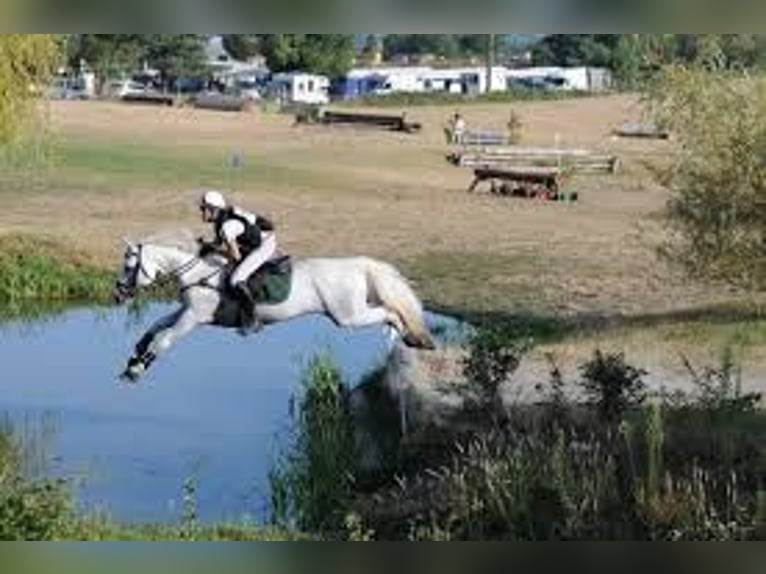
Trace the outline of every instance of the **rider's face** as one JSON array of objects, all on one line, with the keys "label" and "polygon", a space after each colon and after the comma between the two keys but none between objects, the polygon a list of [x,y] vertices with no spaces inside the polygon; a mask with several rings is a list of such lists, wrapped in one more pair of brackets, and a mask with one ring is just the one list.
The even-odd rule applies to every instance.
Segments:
[{"label": "rider's face", "polygon": [[212,207],[202,206],[200,209],[201,213],[201,217],[203,222],[208,223],[215,221],[215,211]]}]

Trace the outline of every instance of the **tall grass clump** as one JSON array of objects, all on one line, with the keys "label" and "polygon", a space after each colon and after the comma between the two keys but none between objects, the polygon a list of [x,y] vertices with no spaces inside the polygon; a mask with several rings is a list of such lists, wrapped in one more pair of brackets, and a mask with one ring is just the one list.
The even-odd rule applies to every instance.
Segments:
[{"label": "tall grass clump", "polygon": [[102,302],[108,299],[113,283],[113,276],[108,272],[87,261],[82,255],[51,240],[18,235],[0,236],[0,306],[11,307],[32,303],[57,302]]},{"label": "tall grass clump", "polygon": [[349,391],[336,366],[328,358],[319,358],[312,361],[304,378],[302,392],[292,406],[292,428],[289,444],[270,475],[273,519],[276,524],[309,532],[336,532],[342,529],[353,490],[356,460],[353,430],[349,408]]}]

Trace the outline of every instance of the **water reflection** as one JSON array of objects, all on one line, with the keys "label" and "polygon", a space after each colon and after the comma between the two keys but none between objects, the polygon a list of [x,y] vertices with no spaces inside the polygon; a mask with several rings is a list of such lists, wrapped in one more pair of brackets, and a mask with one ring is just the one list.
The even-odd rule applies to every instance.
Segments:
[{"label": "water reflection", "polygon": [[139,337],[154,319],[170,311],[166,305],[151,305],[140,322],[122,310],[82,310],[67,312],[42,322],[16,322],[0,326],[0,410],[15,420],[54,413],[58,431],[49,448],[54,473],[87,477],[79,491],[80,504],[87,509],[104,508],[116,519],[139,522],[175,520],[181,515],[182,484],[187,477],[197,481],[201,520],[263,519],[268,498],[266,477],[275,446],[275,436],[286,422],[289,397],[297,390],[304,365],[316,353],[331,352],[348,380],[355,380],[385,358],[386,340],[380,327],[353,332],[340,331],[324,318],[310,318],[273,327],[262,334],[246,340],[223,330],[203,329],[187,338],[156,364],[140,387],[118,385],[116,377]]}]

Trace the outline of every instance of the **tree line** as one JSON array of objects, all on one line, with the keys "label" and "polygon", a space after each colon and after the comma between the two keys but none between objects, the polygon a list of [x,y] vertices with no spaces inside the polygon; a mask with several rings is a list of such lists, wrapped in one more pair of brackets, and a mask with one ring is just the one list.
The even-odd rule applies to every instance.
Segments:
[{"label": "tree line", "polygon": [[[716,67],[754,68],[766,65],[766,35],[752,34],[588,34],[504,35],[496,35],[495,51],[499,62],[514,53],[532,47],[533,62],[538,65],[609,67],[624,83],[637,82],[666,65],[676,63],[716,62]],[[388,59],[403,55],[431,55],[448,60],[485,57],[488,47],[488,34],[371,34],[362,42],[352,34],[230,34],[222,36],[224,47],[236,59],[243,60],[262,55],[270,69],[276,72],[299,70],[339,77],[353,66],[359,52],[363,62],[378,52]],[[76,67],[83,60],[100,75],[104,77],[147,65],[160,71],[163,80],[170,81],[180,77],[201,75],[205,70],[205,46],[210,36],[190,34],[75,34],[66,36],[68,62]]]},{"label": "tree line", "polygon": [[[375,52],[381,52],[387,59],[402,55],[420,55],[429,54],[449,60],[485,56],[487,49],[488,36],[479,34],[387,34],[371,34],[361,43],[357,34],[228,34],[222,36],[224,49],[236,59],[247,60],[258,55],[262,55],[273,72],[300,70],[328,75],[334,77],[342,75],[352,67],[358,55],[363,62]],[[211,36],[190,34],[67,34],[67,56],[70,66],[77,67],[83,60],[102,77],[115,75],[147,65],[160,71],[163,80],[171,81],[175,78],[198,75],[205,71],[205,45]],[[531,41],[532,35],[499,36],[495,47],[500,55],[508,53]]]},{"label": "tree line", "polygon": [[[101,77],[108,77],[140,68],[145,65],[159,71],[163,82],[167,84],[178,78],[204,75],[206,71],[206,45],[211,36],[191,34],[72,34],[66,38],[68,64],[76,69],[83,61]],[[334,76],[342,75],[352,66],[356,52],[355,35],[323,34],[253,34],[249,35],[223,35],[224,48],[236,59],[245,60],[263,54],[270,69],[275,72],[288,71],[297,69]]]},{"label": "tree line", "polygon": [[745,69],[766,67],[766,35],[752,34],[555,34],[546,36],[533,49],[533,62],[538,65],[581,66],[608,67],[614,71],[618,79],[628,84],[638,83],[666,66],[676,64],[700,64],[717,69]]}]

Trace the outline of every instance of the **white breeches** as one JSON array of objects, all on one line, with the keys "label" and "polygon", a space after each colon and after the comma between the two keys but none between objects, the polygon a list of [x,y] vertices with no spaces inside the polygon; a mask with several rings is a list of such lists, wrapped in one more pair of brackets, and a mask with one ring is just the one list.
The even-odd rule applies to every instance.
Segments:
[{"label": "white breeches", "polygon": [[261,246],[246,257],[239,265],[231,277],[230,282],[232,286],[247,280],[264,264],[275,256],[277,248],[276,237],[274,233],[263,233]]}]

